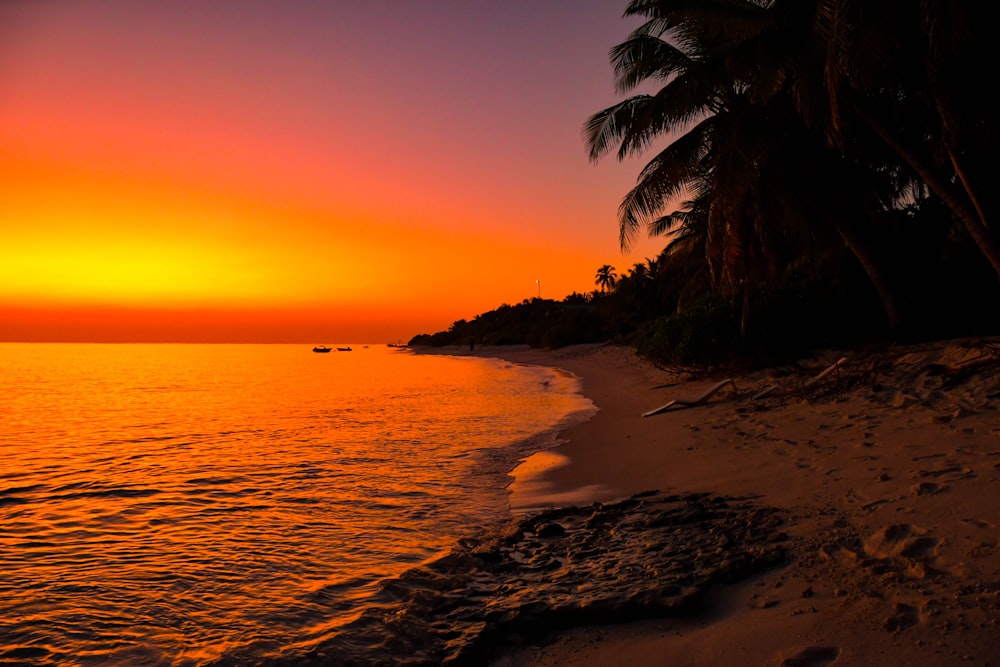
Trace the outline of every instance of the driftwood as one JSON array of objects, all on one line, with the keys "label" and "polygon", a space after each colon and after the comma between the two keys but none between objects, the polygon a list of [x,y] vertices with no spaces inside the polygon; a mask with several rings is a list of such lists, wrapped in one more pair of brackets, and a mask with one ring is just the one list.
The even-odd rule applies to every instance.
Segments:
[{"label": "driftwood", "polygon": [[[810,389],[848,361],[846,357],[842,357],[821,372],[804,383],[803,389]],[[780,386],[777,384],[772,384],[753,396],[751,400],[758,400],[765,397],[770,394]]]},{"label": "driftwood", "polygon": [[[701,395],[693,399],[674,399],[658,407],[643,413],[641,417],[647,417],[662,413],[674,407],[692,407],[704,404],[716,393],[727,385],[731,385],[735,390],[735,384],[732,378],[727,378],[710,387]],[[847,362],[847,357],[842,357],[835,362],[802,384],[802,389],[807,390],[816,385]],[[758,400],[769,395],[779,388],[780,384],[772,384],[753,396],[751,400]]]},{"label": "driftwood", "polygon": [[674,399],[663,405],[643,413],[641,417],[647,417],[662,413],[675,406],[684,407],[691,407],[703,404],[713,395],[729,383],[735,390],[735,382],[731,379],[726,379],[709,388],[701,395],[694,399]]}]

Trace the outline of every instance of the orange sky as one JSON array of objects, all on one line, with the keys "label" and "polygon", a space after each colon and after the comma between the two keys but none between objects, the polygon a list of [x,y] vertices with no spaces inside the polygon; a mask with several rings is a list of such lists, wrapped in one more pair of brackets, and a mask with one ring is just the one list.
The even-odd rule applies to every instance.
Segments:
[{"label": "orange sky", "polygon": [[588,115],[616,102],[607,53],[633,26],[620,18],[624,2],[374,0],[363,3],[318,3],[305,0],[142,0],[5,0],[0,13],[0,340],[290,342],[393,342],[446,328],[455,320],[538,295],[554,299],[593,289],[596,267],[609,262],[623,272],[634,263],[659,254],[663,240],[643,241],[626,257],[618,250],[616,208],[638,173],[641,162],[589,164],[579,132]]}]

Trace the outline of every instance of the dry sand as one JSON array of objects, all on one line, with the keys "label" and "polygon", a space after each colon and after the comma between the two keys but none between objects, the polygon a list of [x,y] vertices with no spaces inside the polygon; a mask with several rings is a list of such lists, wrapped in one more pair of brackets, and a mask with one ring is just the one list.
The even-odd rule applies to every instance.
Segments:
[{"label": "dry sand", "polygon": [[[440,353],[497,357],[514,362],[559,367],[577,375],[599,410],[590,420],[569,429],[556,457],[544,453],[517,471],[509,500],[515,512],[594,501],[604,503],[652,490],[681,494],[707,492],[777,508],[784,515],[790,553],[785,563],[743,582],[713,589],[703,609],[696,614],[563,631],[533,645],[514,647],[494,667],[774,665],[792,667],[887,665],[1000,665],[1000,557],[996,532],[1000,519],[1000,339],[979,339],[828,352],[795,365],[738,376],[699,406],[679,406],[645,419],[639,415],[671,400],[695,398],[727,376],[702,376],[657,368],[639,359],[630,348],[609,345],[543,350],[515,347],[435,350]],[[810,386],[809,381],[843,357],[846,362]]]}]

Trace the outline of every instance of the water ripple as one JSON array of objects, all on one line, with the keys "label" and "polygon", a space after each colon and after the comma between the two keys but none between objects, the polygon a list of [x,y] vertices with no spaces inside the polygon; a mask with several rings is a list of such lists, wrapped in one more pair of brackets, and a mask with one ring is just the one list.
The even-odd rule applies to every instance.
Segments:
[{"label": "water ripple", "polygon": [[0,453],[6,464],[0,478],[0,663],[41,665],[137,665],[195,667],[240,656],[238,665],[276,659],[296,647],[309,646],[373,610],[389,610],[380,584],[441,555],[459,536],[506,517],[504,486],[519,457],[554,440],[549,430],[564,417],[587,406],[571,387],[554,388],[538,381],[550,371],[503,366],[482,360],[414,357],[368,350],[343,358],[337,374],[295,346],[32,346],[0,344],[1,389],[9,401]]}]

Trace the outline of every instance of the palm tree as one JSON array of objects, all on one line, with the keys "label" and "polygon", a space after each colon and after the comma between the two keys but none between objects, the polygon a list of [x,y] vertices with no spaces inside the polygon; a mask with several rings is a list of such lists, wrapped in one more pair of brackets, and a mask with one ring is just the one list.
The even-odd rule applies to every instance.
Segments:
[{"label": "palm tree", "polygon": [[[743,292],[745,316],[749,285],[778,276],[792,259],[800,257],[812,243],[830,244],[818,227],[830,225],[861,261],[883,299],[890,324],[897,320],[892,291],[862,239],[842,221],[863,218],[862,209],[845,210],[832,191],[798,195],[819,164],[836,164],[830,150],[819,141],[801,141],[813,133],[805,124],[825,107],[815,100],[823,93],[821,67],[810,73],[799,63],[803,54],[791,47],[801,42],[775,1],[751,0],[696,5],[682,0],[632,0],[624,14],[647,17],[647,21],[611,52],[619,92],[628,92],[644,81],[664,84],[654,95],[635,95],[591,117],[584,128],[592,161],[600,159],[617,143],[619,159],[645,152],[656,140],[670,138],[670,143],[650,160],[619,208],[620,243],[626,250],[643,224],[654,234],[679,230],[688,247],[702,247],[713,283],[731,295]],[[694,208],[661,215],[665,205],[683,194],[693,194]]]},{"label": "palm tree", "polygon": [[608,290],[613,289],[617,283],[617,274],[613,266],[606,264],[597,269],[595,284],[599,287],[601,292],[604,293]]},{"label": "palm tree", "polygon": [[823,0],[817,3],[813,31],[825,44],[825,73],[831,108],[831,135],[841,146],[848,145],[859,128],[866,128],[896,156],[910,181],[931,192],[951,209],[1000,279],[1000,241],[990,220],[997,205],[990,197],[998,138],[989,95],[981,81],[989,80],[993,57],[991,41],[986,33],[991,24],[982,7],[967,0],[913,3],[902,0],[874,5],[858,0]]},{"label": "palm tree", "polygon": [[630,270],[627,277],[637,284],[642,284],[647,282],[652,279],[648,272],[648,268],[646,262],[636,262]]},{"label": "palm tree", "polygon": [[642,223],[653,225],[666,204],[682,195],[711,190],[714,166],[712,162],[725,145],[725,122],[745,98],[742,84],[726,66],[730,56],[720,42],[724,34],[730,42],[740,32],[739,42],[758,31],[766,24],[766,9],[754,2],[712,3],[712,7],[699,12],[689,3],[666,0],[632,0],[625,11],[625,16],[644,16],[648,20],[610,52],[618,91],[627,94],[643,83],[663,84],[655,94],[637,94],[592,116],[585,125],[584,132],[591,160],[597,161],[618,144],[617,158],[641,155],[658,140],[674,135],[667,149],[654,156],[639,175],[637,184],[625,197],[619,209],[620,244],[624,250],[631,246]]}]

